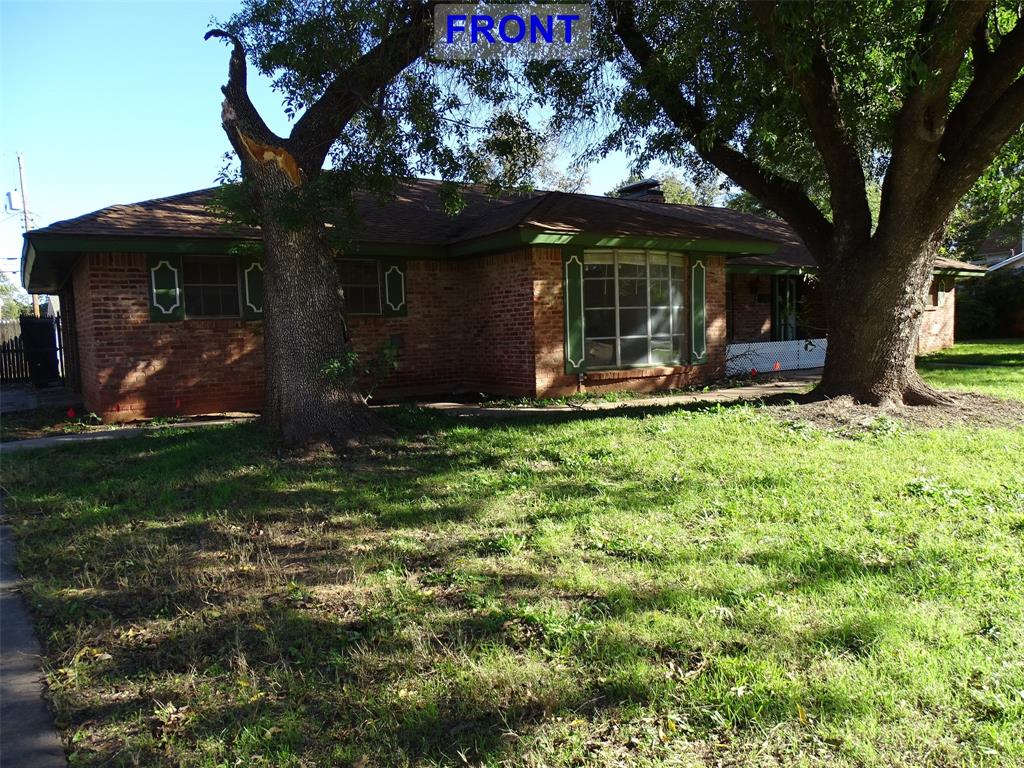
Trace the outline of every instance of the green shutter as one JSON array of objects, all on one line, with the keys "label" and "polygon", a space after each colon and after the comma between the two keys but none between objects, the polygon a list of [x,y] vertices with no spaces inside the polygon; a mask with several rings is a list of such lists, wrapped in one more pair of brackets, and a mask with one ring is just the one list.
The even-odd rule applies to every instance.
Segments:
[{"label": "green shutter", "polygon": [[263,270],[260,255],[247,254],[239,257],[239,272],[241,284],[242,314],[243,318],[249,320],[258,320],[263,318],[264,304],[264,283]]},{"label": "green shutter", "polygon": [[406,286],[406,265],[404,261],[392,259],[384,259],[381,263],[382,297],[382,311],[384,316],[407,316]]},{"label": "green shutter", "polygon": [[706,277],[707,273],[707,256],[690,257],[690,281],[691,317],[690,340],[690,364],[706,363],[707,359]]},{"label": "green shutter", "polygon": [[562,248],[563,270],[563,286],[565,321],[565,373],[581,373],[585,368],[583,298],[583,251],[579,248]]},{"label": "green shutter", "polygon": [[150,309],[150,320],[158,322],[179,321],[183,319],[185,311],[182,287],[182,268],[180,256],[167,254],[147,254],[147,267]]}]

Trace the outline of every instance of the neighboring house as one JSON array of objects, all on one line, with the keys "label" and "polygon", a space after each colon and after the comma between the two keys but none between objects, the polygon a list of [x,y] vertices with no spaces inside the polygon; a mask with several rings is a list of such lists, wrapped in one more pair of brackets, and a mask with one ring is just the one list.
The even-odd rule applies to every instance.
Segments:
[{"label": "neighboring house", "polygon": [[986,238],[979,247],[975,255],[969,260],[974,264],[987,267],[992,271],[1014,265],[1018,267],[1024,264],[1024,218],[1019,225],[1007,225],[994,230]]},{"label": "neighboring house", "polygon": [[[733,370],[775,371],[822,364],[824,333],[805,321],[799,309],[814,293],[803,277],[816,269],[812,258],[786,223],[722,208],[671,205],[643,199],[658,194],[653,182],[624,199],[551,192],[516,198],[494,198],[473,187],[465,190],[466,207],[454,218],[445,213],[438,181],[401,181],[392,200],[382,204],[370,196],[360,199],[360,232],[338,261],[355,348],[370,356],[389,343],[399,348],[399,368],[377,391],[382,397],[443,395],[456,392],[535,396],[624,389],[644,391],[703,384]],[[162,415],[260,409],[263,396],[262,266],[254,252],[260,236],[256,228],[229,229],[208,208],[214,190],[205,190],[129,205],[118,205],[27,233],[21,275],[28,291],[60,295],[67,325],[65,332],[86,406],[110,421]],[[939,261],[930,312],[922,330],[922,350],[952,344],[953,279],[983,271],[959,262]],[[343,331],[341,317],[322,320]]]}]

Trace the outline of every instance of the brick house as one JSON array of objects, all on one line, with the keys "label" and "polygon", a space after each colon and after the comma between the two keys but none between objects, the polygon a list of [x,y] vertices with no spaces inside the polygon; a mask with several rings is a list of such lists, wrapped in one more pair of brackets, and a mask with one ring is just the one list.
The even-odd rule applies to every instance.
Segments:
[{"label": "brick house", "polygon": [[[624,389],[646,391],[702,384],[733,370],[778,370],[822,364],[825,333],[814,319],[813,258],[784,222],[725,209],[660,203],[656,182],[637,184],[622,199],[544,191],[525,197],[495,198],[475,188],[464,189],[465,207],[456,217],[445,213],[439,181],[408,180],[385,203],[368,196],[359,201],[359,228],[339,251],[338,267],[350,314],[348,321],[356,351],[371,357],[388,343],[398,348],[399,369],[377,390],[380,397],[433,396],[460,393],[537,396]],[[29,292],[59,294],[64,311],[69,383],[80,388],[86,406],[106,419],[260,409],[263,395],[262,273],[258,229],[230,228],[209,209],[214,190],[203,190],[135,204],[113,206],[27,233],[21,275]],[[983,271],[961,262],[940,261],[920,340],[924,351],[952,344],[953,279]]]}]

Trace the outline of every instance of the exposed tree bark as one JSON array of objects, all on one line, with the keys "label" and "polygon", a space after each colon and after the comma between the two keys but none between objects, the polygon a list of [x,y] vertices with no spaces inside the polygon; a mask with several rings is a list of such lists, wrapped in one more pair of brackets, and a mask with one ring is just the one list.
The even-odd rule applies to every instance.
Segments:
[{"label": "exposed tree bark", "polygon": [[[344,360],[350,349],[345,320],[345,302],[322,214],[306,195],[310,184],[318,177],[331,146],[347,124],[368,99],[426,50],[429,5],[421,4],[408,22],[357,61],[344,75],[336,78],[295,124],[289,138],[277,136],[266,125],[247,94],[245,52],[239,40],[223,30],[211,30],[205,37],[227,38],[233,45],[222,111],[222,125],[241,162],[243,178],[248,184],[263,237],[265,364],[265,422],[292,446],[328,441],[338,446],[384,430],[359,394],[326,376],[323,368],[333,360]],[[282,222],[279,211],[284,200],[299,210],[298,221]]]},{"label": "exposed tree bark", "polygon": [[[753,3],[752,13],[780,69],[796,89],[815,145],[821,155],[831,194],[832,221],[827,220],[797,183],[763,167],[713,131],[713,121],[689,98],[638,27],[632,0],[609,0],[615,16],[615,31],[637,65],[640,82],[698,154],[792,225],[818,261],[828,323],[828,352],[818,396],[850,395],[862,403],[940,403],[946,398],[926,385],[915,372],[914,361],[923,306],[945,220],[1010,137],[1024,125],[1024,20],[992,50],[985,25],[993,4],[985,0],[927,4],[919,28],[919,43],[910,55],[919,58],[928,77],[922,82],[907,81],[888,170],[883,183],[881,213],[875,233],[871,228],[864,173],[854,136],[842,116],[838,83],[822,41],[809,36],[809,65],[790,65],[782,40],[807,31],[779,28],[774,3]],[[951,110],[952,88],[968,49],[973,56],[975,78]]]},{"label": "exposed tree bark", "polygon": [[[922,248],[915,237],[899,243],[885,243],[874,239],[858,244],[850,244],[823,268],[820,275],[828,327],[828,348],[823,375],[815,395],[827,397],[849,395],[859,402],[878,405],[894,402],[925,404],[943,402],[943,396],[923,383],[915,369],[914,360],[925,295],[930,281],[939,238],[935,236]],[[844,265],[855,262],[856,270]]]}]

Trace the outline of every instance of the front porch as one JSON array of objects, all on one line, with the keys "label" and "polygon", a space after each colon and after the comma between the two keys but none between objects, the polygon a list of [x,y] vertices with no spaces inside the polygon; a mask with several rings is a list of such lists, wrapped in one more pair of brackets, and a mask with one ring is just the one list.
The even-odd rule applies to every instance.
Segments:
[{"label": "front porch", "polygon": [[814,288],[802,270],[777,268],[747,269],[727,269],[726,284],[726,322],[727,328],[726,375],[734,376],[753,371],[760,373],[819,368],[824,364],[826,345],[824,323],[819,318]]}]

